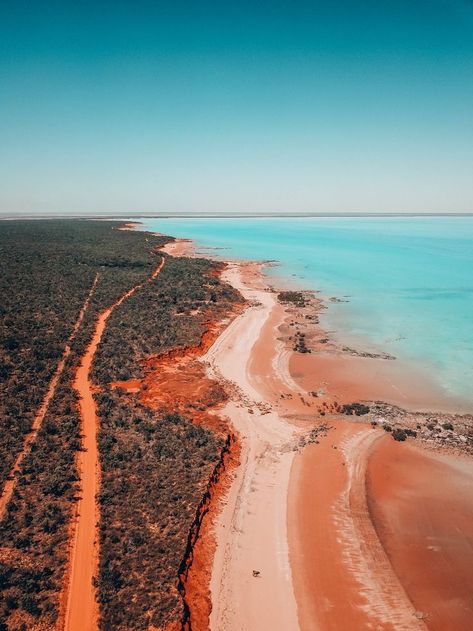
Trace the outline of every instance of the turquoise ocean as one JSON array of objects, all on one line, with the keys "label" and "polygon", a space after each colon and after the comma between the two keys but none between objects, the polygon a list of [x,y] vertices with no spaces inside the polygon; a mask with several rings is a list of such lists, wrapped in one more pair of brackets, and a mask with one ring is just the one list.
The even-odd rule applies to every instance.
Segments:
[{"label": "turquoise ocean", "polygon": [[202,249],[217,248],[216,254],[224,258],[230,258],[277,261],[278,265],[267,270],[272,276],[290,280],[299,287],[320,291],[324,296],[340,298],[343,302],[329,302],[322,322],[339,340],[352,343],[357,339],[359,347],[380,349],[402,359],[415,361],[430,371],[435,381],[453,395],[473,401],[473,217],[395,218],[352,218],[175,219],[143,219],[143,229],[193,239]]}]

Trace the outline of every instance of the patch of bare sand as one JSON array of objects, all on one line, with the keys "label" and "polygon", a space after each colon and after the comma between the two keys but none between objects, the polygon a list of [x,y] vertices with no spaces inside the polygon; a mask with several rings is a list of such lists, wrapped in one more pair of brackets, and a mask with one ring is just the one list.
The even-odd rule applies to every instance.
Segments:
[{"label": "patch of bare sand", "polygon": [[261,331],[276,305],[275,295],[258,282],[259,266],[230,264],[222,277],[241,292],[250,303],[248,308],[220,335],[204,357],[210,375],[225,381],[232,392],[232,399],[224,409],[241,437],[241,465],[238,469],[222,510],[215,524],[217,544],[211,581],[212,609],[210,625],[213,630],[259,629],[288,630],[297,628],[297,612],[288,553],[287,526],[287,490],[297,434],[297,429],[281,417],[260,388],[260,383],[249,369],[250,358],[259,342]]},{"label": "patch of bare sand", "polygon": [[[161,251],[169,255],[176,257],[189,257],[194,256],[196,252],[196,248],[193,241],[186,239],[178,238],[166,244],[160,248]],[[160,236],[166,236],[159,233],[154,233]]]},{"label": "patch of bare sand", "polygon": [[363,400],[379,400],[398,405],[409,410],[433,410],[456,413],[468,412],[469,406],[464,402],[451,396],[436,385],[426,373],[419,369],[415,370],[398,360],[389,360],[378,358],[354,356],[346,353],[325,352],[319,349],[311,354],[292,353],[289,362],[290,375],[304,391],[315,390],[321,392],[320,401],[344,403]]},{"label": "patch of bare sand", "polygon": [[334,420],[330,422],[332,430],[316,444],[307,446],[294,462],[290,491],[289,530],[292,562],[296,593],[298,598],[300,629],[379,629],[391,631],[425,629],[424,623],[416,617],[416,611],[394,571],[373,527],[367,506],[365,487],[365,474],[367,458],[384,434],[366,425]]},{"label": "patch of bare sand", "polygon": [[367,471],[369,506],[376,530],[396,573],[402,581],[407,593],[417,609],[424,613],[426,626],[433,631],[469,631],[473,624],[473,502],[472,498],[473,480],[473,459],[424,451],[413,445],[398,444],[385,435],[369,458]]}]

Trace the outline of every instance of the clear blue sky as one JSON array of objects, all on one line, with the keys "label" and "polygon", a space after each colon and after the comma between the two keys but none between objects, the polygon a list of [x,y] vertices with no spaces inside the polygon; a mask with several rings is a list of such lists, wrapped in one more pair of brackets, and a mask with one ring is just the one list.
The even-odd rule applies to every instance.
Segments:
[{"label": "clear blue sky", "polygon": [[0,212],[302,211],[307,212],[473,212],[473,3],[469,0],[397,0],[302,2],[277,1],[163,2],[48,2],[15,0],[0,3]]}]

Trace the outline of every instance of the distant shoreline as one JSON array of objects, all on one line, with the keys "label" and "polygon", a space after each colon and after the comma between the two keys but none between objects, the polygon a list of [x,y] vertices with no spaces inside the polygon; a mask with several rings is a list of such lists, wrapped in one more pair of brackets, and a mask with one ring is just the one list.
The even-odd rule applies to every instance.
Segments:
[{"label": "distant shoreline", "polygon": [[424,218],[449,217],[456,218],[473,217],[473,212],[445,213],[339,213],[309,213],[295,212],[273,213],[248,213],[244,212],[214,213],[171,212],[165,213],[157,212],[153,213],[84,214],[78,213],[61,214],[49,213],[40,213],[36,214],[24,213],[0,214],[0,220],[25,220],[58,219],[118,220],[127,219],[206,219],[272,219],[281,218],[285,219],[296,218],[323,218],[327,219],[334,218]]}]

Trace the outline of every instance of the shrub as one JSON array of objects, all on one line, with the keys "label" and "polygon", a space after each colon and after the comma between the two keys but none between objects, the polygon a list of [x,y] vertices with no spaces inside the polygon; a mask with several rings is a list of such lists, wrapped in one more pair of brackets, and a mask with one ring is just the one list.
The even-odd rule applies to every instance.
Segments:
[{"label": "shrub", "polygon": [[403,429],[397,428],[396,428],[392,431],[392,435],[394,439],[394,440],[399,441],[401,442],[406,440],[406,433]]},{"label": "shrub", "polygon": [[370,408],[365,404],[357,402],[353,402],[355,403],[346,404],[341,407],[341,411],[343,414],[360,416],[368,414],[370,412]]}]

